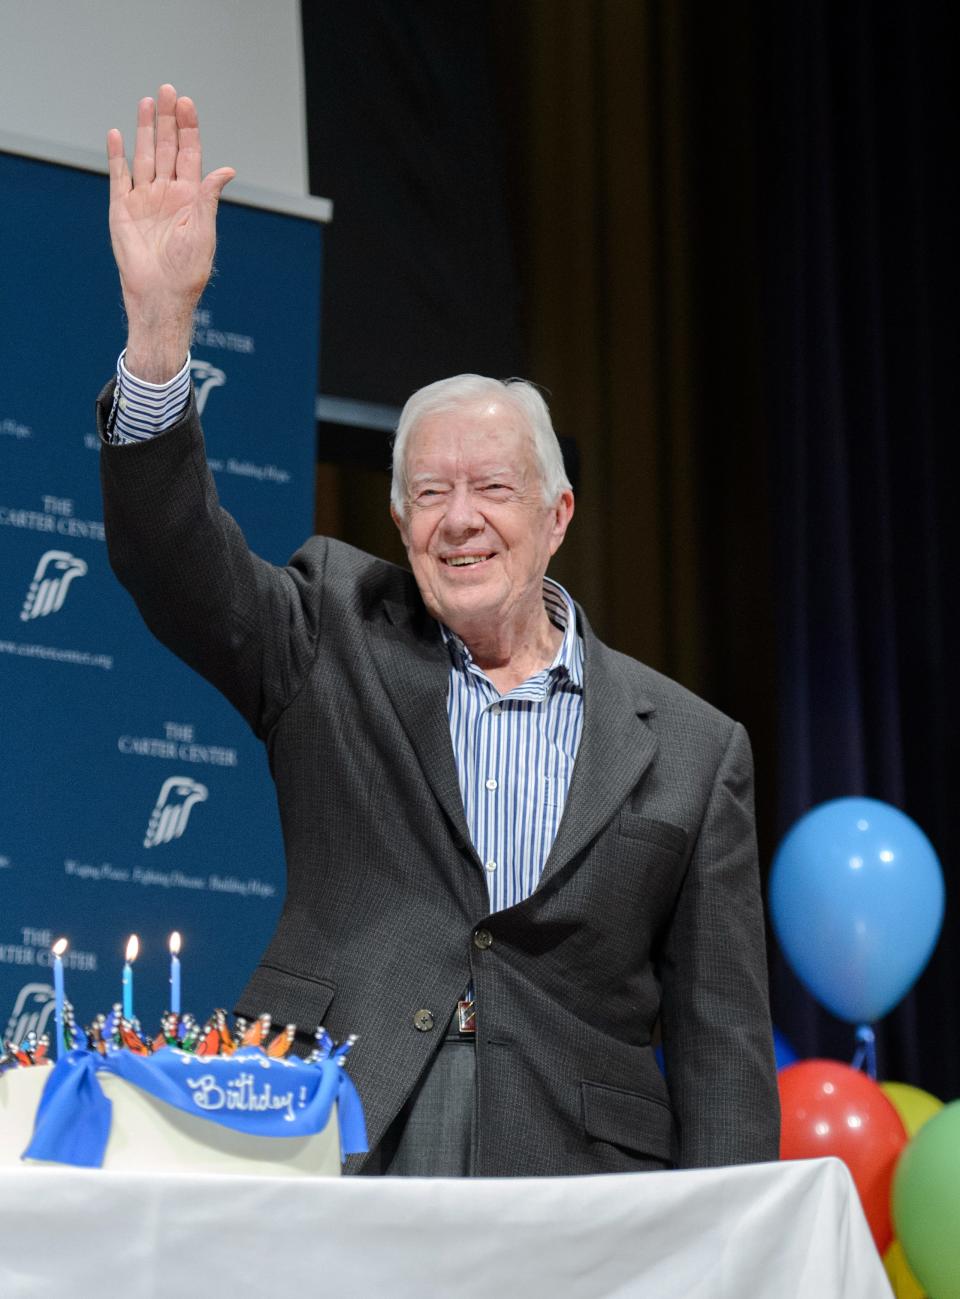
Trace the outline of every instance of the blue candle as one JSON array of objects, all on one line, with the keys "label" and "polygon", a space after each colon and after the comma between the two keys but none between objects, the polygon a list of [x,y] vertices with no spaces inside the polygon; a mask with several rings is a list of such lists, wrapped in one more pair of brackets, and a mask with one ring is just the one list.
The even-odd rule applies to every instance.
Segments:
[{"label": "blue candle", "polygon": [[132,935],[128,942],[126,950],[126,960],[123,968],[122,983],[122,1012],[124,1019],[130,1021],[134,1018],[133,1003],[133,974],[132,963],[138,954],[139,948],[139,941],[136,935]]},{"label": "blue candle", "polygon": [[181,941],[179,932],[175,931],[170,935],[169,948],[171,957],[170,966],[170,1011],[179,1017],[181,1008],[181,970],[179,956]]},{"label": "blue candle", "polygon": [[53,966],[54,978],[55,1006],[55,1059],[59,1060],[63,1046],[64,980],[62,956],[68,947],[67,939],[60,938],[53,946],[52,950],[54,958]]}]

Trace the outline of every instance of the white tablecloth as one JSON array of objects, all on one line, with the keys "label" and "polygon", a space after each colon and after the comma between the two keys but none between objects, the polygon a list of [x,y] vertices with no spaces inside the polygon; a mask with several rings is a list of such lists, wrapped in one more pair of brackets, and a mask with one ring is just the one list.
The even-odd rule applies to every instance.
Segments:
[{"label": "white tablecloth", "polygon": [[232,1299],[290,1294],[431,1299],[509,1299],[625,1299],[883,1299],[891,1294],[846,1167],[834,1158],[713,1170],[570,1178],[482,1180],[359,1179],[292,1181],[254,1177],[127,1174],[25,1166],[0,1173],[0,1296],[16,1299],[57,1293],[102,1299],[157,1299],[196,1294]]}]

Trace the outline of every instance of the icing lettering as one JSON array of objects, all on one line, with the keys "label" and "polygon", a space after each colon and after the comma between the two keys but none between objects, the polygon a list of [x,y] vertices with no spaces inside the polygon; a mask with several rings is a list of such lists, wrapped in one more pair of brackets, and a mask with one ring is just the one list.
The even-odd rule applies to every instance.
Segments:
[{"label": "icing lettering", "polygon": [[[255,1085],[254,1074],[245,1072],[221,1086],[212,1074],[206,1074],[197,1079],[187,1078],[187,1082],[192,1091],[192,1098],[195,1105],[205,1111],[226,1109],[244,1112],[282,1111],[285,1121],[294,1122],[294,1091],[275,1092],[268,1081],[258,1090]],[[301,1088],[300,1108],[305,1105],[305,1089]]]}]

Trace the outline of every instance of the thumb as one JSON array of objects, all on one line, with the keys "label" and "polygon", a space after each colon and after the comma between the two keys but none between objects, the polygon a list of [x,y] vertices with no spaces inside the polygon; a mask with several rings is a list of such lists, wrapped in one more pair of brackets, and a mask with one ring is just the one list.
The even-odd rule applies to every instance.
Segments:
[{"label": "thumb", "polygon": [[215,212],[224,187],[235,177],[236,173],[232,167],[222,167],[208,174],[201,183],[201,198]]}]

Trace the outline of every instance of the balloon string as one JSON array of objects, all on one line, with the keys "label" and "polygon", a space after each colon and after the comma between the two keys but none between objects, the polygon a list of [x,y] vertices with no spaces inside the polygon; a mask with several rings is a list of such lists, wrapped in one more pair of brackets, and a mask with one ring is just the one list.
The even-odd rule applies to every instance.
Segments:
[{"label": "balloon string", "polygon": [[875,1082],[877,1078],[875,1035],[874,1030],[868,1025],[859,1025],[856,1029],[856,1036],[857,1046],[850,1066],[855,1069],[865,1069],[866,1073]]}]

